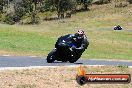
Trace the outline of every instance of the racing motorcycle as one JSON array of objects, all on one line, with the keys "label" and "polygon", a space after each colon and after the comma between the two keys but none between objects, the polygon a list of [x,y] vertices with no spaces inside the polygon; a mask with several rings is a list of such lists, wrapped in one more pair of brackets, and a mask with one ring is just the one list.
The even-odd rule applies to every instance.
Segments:
[{"label": "racing motorcycle", "polygon": [[58,44],[58,48],[54,48],[48,55],[46,60],[47,60],[48,63],[53,63],[55,60],[64,62],[68,62],[69,60],[70,63],[74,63],[75,62],[80,58],[80,54],[78,54],[76,50],[75,51],[73,47],[76,47],[76,45],[72,43],[68,43],[63,40],[63,41]]}]

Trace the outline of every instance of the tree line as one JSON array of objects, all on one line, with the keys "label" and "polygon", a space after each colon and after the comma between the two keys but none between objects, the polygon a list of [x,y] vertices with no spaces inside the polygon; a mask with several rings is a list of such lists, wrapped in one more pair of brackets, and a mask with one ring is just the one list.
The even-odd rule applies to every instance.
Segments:
[{"label": "tree line", "polygon": [[[39,23],[39,19],[40,19],[38,15],[40,13],[44,13],[48,12],[55,13],[57,14],[57,18],[60,19],[71,17],[72,12],[73,13],[76,13],[78,9],[76,8],[78,7],[82,7],[79,9],[84,10],[88,10],[88,8],[92,3],[95,0],[0,0],[0,21],[8,24],[14,24],[18,22],[26,16],[28,16],[30,18],[30,22],[28,22],[34,24]],[[108,3],[111,1],[109,0],[97,0],[100,1],[97,3],[101,4],[104,3]],[[132,0],[128,0],[131,2]],[[49,18],[44,18],[47,19]]]}]

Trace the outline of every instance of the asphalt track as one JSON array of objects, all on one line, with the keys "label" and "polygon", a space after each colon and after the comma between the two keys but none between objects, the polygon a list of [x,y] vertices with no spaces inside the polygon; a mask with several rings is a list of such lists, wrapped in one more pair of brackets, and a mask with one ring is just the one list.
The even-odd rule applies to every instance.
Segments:
[{"label": "asphalt track", "polygon": [[72,63],[66,62],[68,63],[57,62],[51,63],[47,63],[45,57],[37,57],[21,56],[0,56],[0,68],[13,67],[24,67],[39,66],[65,66],[80,65],[110,65],[114,66],[112,65],[117,66],[132,66],[132,61],[118,61],[120,60],[116,61],[100,60],[96,60],[88,59],[89,60],[79,59],[76,63]]}]

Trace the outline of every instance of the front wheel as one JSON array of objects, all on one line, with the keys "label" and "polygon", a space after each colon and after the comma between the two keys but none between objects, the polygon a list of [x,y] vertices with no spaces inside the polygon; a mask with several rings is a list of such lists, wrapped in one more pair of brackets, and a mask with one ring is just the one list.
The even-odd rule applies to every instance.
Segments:
[{"label": "front wheel", "polygon": [[77,61],[81,56],[82,55],[76,55],[72,57],[68,60],[70,61],[68,62],[73,63]]},{"label": "front wheel", "polygon": [[69,62],[72,63],[76,62],[78,59],[70,59]]},{"label": "front wheel", "polygon": [[79,58],[77,57],[71,57],[69,60],[70,63],[72,63],[76,62]]},{"label": "front wheel", "polygon": [[56,49],[54,49],[48,54],[47,59],[48,64],[49,63],[53,63],[56,59],[55,60],[55,55]]}]

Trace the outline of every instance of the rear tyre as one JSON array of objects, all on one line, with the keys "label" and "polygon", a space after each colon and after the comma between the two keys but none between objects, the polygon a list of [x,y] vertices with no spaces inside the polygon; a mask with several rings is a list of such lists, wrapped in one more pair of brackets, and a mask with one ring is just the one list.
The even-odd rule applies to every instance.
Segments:
[{"label": "rear tyre", "polygon": [[56,59],[55,60],[55,55],[56,49],[54,49],[48,54],[47,59],[47,63],[53,63]]}]

